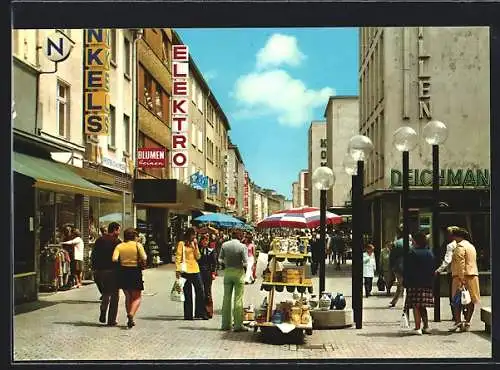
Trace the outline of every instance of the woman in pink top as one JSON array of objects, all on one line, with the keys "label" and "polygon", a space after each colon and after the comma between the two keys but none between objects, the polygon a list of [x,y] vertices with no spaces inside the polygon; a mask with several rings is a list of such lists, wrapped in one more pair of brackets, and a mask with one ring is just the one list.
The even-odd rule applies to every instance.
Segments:
[{"label": "woman in pink top", "polygon": [[246,274],[245,279],[245,284],[250,284],[255,282],[254,274],[255,252],[255,246],[253,243],[253,238],[251,234],[247,234],[245,241],[248,251],[248,258]]}]

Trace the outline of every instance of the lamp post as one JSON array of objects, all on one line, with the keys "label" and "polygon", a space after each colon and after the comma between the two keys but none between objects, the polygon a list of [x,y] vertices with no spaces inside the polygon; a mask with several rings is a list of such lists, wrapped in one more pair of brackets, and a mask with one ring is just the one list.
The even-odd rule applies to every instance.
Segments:
[{"label": "lamp post", "polygon": [[[438,269],[440,262],[440,244],[439,231],[440,227],[439,218],[439,188],[440,184],[439,167],[439,145],[444,143],[448,136],[448,131],[446,125],[439,121],[429,121],[424,127],[423,132],[424,138],[427,143],[432,146],[432,228],[431,230],[433,250],[435,258],[435,268]],[[438,275],[434,282],[434,322],[440,322],[440,280]]]},{"label": "lamp post", "polygon": [[333,171],[329,167],[321,166],[314,171],[312,177],[312,181],[316,189],[320,191],[320,242],[321,246],[320,257],[320,270],[319,293],[321,294],[325,289],[325,264],[326,254],[325,250],[326,236],[326,214],[327,192],[335,183],[335,177]]},{"label": "lamp post", "polygon": [[346,156],[344,159],[344,167],[347,173],[352,175],[352,304],[355,324],[357,329],[362,329],[362,297],[363,263],[362,259],[363,253],[363,247],[364,209],[363,205],[364,171],[364,161],[368,159],[373,150],[373,145],[371,141],[367,136],[361,135],[355,135],[350,139],[347,151],[351,159]]},{"label": "lamp post", "polygon": [[402,153],[402,165],[403,179],[401,201],[401,206],[403,214],[403,237],[404,257],[403,268],[405,268],[407,258],[409,250],[409,208],[408,204],[409,190],[409,152],[415,148],[418,142],[418,136],[416,132],[413,128],[404,125],[395,131],[393,137],[393,142],[396,149]]}]

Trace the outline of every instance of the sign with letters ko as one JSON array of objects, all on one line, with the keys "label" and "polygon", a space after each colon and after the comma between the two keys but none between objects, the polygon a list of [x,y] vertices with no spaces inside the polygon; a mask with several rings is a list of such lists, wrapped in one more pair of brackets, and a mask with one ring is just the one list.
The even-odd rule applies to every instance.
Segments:
[{"label": "sign with letters ko", "polygon": [[188,46],[184,45],[172,45],[172,78],[173,78],[171,120],[172,134],[172,153],[171,162],[172,168],[184,168],[188,167],[188,154],[189,150],[188,137],[189,119],[188,121],[189,103],[188,77],[189,75],[189,55]]},{"label": "sign with letters ko", "polygon": [[110,84],[110,47],[109,30],[105,29],[86,29],[84,32],[84,74],[83,78],[84,92],[84,131],[86,135],[109,135],[109,124],[110,100],[109,96]]}]

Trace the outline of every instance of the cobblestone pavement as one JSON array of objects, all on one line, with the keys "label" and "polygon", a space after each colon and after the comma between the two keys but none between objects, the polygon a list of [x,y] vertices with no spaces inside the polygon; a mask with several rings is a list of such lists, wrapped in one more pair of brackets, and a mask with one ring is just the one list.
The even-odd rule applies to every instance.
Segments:
[{"label": "cobblestone pavement", "polygon": [[[446,330],[451,324],[447,298],[442,298],[442,323],[430,323],[434,335],[414,336],[400,331],[399,324],[401,309],[388,309],[389,297],[376,295],[364,300],[363,328],[358,330],[354,328],[331,330],[315,330],[302,345],[275,345],[262,343],[259,333],[250,332],[238,333],[220,331],[223,287],[222,277],[217,277],[213,287],[216,316],[210,321],[182,321],[182,304],[169,301],[169,292],[174,280],[174,265],[168,265],[144,271],[145,288],[143,300],[136,318],[137,326],[130,330],[126,328],[126,315],[124,311],[124,295],[120,299],[119,323],[117,327],[109,328],[98,323],[99,307],[99,293],[93,283],[78,289],[50,294],[42,294],[38,302],[17,307],[17,313],[14,317],[14,360],[144,360],[167,359],[279,359],[420,358],[491,358],[491,341],[489,335],[485,334],[479,311],[475,313],[470,332],[449,334]],[[350,308],[350,269],[344,265],[344,271],[338,272],[328,265],[326,287],[328,291],[345,293]],[[245,304],[260,305],[266,293],[260,290],[260,279],[253,285],[247,285],[245,289]],[[277,300],[290,298],[290,293],[277,293]],[[482,305],[490,305],[490,297],[482,297]],[[314,278],[314,287],[318,286],[317,278]],[[434,317],[431,309],[428,317]]]}]

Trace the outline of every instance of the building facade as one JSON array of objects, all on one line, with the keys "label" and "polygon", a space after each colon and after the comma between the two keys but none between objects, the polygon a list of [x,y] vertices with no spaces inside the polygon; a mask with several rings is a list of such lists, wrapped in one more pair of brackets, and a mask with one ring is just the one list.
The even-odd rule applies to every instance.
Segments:
[{"label": "building facade", "polygon": [[244,177],[244,167],[241,155],[237,146],[233,144],[229,140],[227,156],[226,187],[227,198],[226,207],[229,212],[237,216],[241,216],[243,211],[243,199]]},{"label": "building facade", "polygon": [[331,207],[343,207],[352,200],[350,195],[352,178],[345,171],[343,165],[344,160],[350,138],[359,133],[359,104],[357,96],[330,96],[324,115],[327,123],[327,166],[333,170],[335,177],[335,182],[331,190],[327,192],[327,205]]},{"label": "building facade", "polygon": [[300,207],[300,185],[298,181],[292,183],[292,203],[294,208],[296,208]]},{"label": "building facade", "polygon": [[311,175],[308,178],[307,188],[309,189],[308,198],[306,198],[306,203],[310,206],[320,208],[320,191],[315,191],[312,182],[312,175],[315,169],[319,167],[327,164],[327,152],[328,146],[326,128],[326,121],[313,121],[309,127],[308,136],[308,171]]},{"label": "building facade", "polygon": [[410,186],[411,230],[421,229],[428,232],[431,224],[431,147],[424,140],[422,130],[429,120],[443,121],[448,126],[448,137],[446,142],[440,146],[441,196],[441,226],[457,225],[466,227],[470,231],[478,250],[480,269],[489,269],[490,232],[489,227],[490,208],[489,199],[490,149],[489,32],[487,27],[425,27],[379,28],[361,28],[360,43],[360,132],[370,137],[376,150],[365,165],[365,193],[371,215],[371,224],[367,226],[377,246],[386,240],[392,240],[400,223],[401,155],[393,146],[393,132],[401,126],[412,126],[419,135],[418,145],[410,154]]},{"label": "building facade", "polygon": [[309,186],[309,171],[307,170],[302,170],[299,174],[299,198],[300,200],[299,207],[310,206],[310,203],[308,203],[309,195],[310,197]]}]

